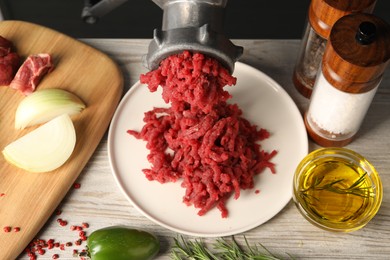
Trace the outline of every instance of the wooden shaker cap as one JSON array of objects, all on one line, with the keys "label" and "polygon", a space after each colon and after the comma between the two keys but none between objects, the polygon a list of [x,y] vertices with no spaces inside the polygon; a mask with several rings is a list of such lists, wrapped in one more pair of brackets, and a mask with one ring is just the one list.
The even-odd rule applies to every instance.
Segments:
[{"label": "wooden shaker cap", "polygon": [[[322,72],[324,76],[331,85],[342,91],[350,93],[364,93],[374,88],[378,85],[387,66],[390,60],[390,25],[380,18],[370,14],[356,13],[342,17],[334,24],[324,52],[322,63]],[[363,30],[363,36],[368,37],[367,42],[358,41],[359,30]]]},{"label": "wooden shaker cap", "polygon": [[377,0],[312,0],[309,9],[309,21],[312,27],[319,35],[325,39],[328,39],[331,29],[335,22],[339,19],[344,16],[352,13],[359,12],[371,13],[375,6]]}]

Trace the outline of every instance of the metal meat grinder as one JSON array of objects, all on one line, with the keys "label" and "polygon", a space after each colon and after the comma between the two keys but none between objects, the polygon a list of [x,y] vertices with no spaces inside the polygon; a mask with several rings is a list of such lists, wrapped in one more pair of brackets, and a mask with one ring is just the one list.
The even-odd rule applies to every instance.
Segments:
[{"label": "metal meat grinder", "polygon": [[[227,0],[153,0],[163,11],[162,29],[154,29],[153,39],[149,45],[148,53],[143,58],[143,65],[151,70],[157,69],[163,59],[186,50],[193,52],[199,52],[216,59],[232,73],[234,70],[234,64],[239,59],[243,52],[243,48],[235,45],[223,34],[223,22]],[[83,11],[83,17],[87,22],[91,20],[95,22],[94,14],[101,15],[106,13],[111,6],[115,7],[127,0],[100,0],[96,5],[87,4]],[[101,12],[104,8],[106,12]]]},{"label": "metal meat grinder", "polygon": [[228,0],[153,0],[163,11],[162,30],[155,29],[152,41],[149,46],[148,52],[143,61],[145,66],[151,70],[156,69],[162,60],[174,54],[187,50],[194,52],[199,52],[216,59],[222,63],[231,72],[233,72],[235,63],[243,53],[243,48],[235,45],[223,34],[223,27],[224,9]]}]

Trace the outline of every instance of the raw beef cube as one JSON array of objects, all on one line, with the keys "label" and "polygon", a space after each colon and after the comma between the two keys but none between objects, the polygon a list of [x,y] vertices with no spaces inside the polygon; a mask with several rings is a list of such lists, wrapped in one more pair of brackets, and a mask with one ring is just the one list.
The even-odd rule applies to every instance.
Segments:
[{"label": "raw beef cube", "polygon": [[20,91],[25,95],[31,94],[35,90],[37,86],[45,75],[50,72],[54,69],[54,65],[52,59],[50,55],[45,53],[41,53],[43,54],[30,55],[20,67],[10,85],[11,88],[16,89]]},{"label": "raw beef cube", "polygon": [[0,37],[0,86],[5,86],[9,85],[19,67],[20,63],[20,59],[19,55],[15,52],[13,52],[13,46],[12,42],[1,36]]},{"label": "raw beef cube", "polygon": [[0,57],[0,86],[8,86],[13,79],[15,74],[19,67],[20,63],[20,58],[18,54],[14,52],[12,52],[4,56]]}]

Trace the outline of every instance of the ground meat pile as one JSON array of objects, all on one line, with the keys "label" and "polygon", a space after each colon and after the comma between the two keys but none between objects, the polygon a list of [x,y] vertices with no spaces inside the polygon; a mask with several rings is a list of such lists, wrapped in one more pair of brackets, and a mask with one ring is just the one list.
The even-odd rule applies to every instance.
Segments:
[{"label": "ground meat pile", "polygon": [[269,133],[264,129],[258,129],[242,116],[242,112],[236,104],[229,104],[225,102],[232,96],[223,89],[226,85],[234,85],[236,80],[219,62],[202,54],[186,52],[171,56],[162,61],[159,68],[140,76],[140,83],[147,84],[151,92],[155,92],[160,85],[163,90],[162,96],[165,102],[170,104],[170,108],[157,108],[145,113],[144,120],[145,124],[140,132],[128,129],[128,133],[147,142],[147,147],[150,151],[147,158],[151,164],[151,168],[142,170],[149,180],[155,180],[161,183],[174,182],[181,178],[185,194],[182,200],[188,205],[192,205],[200,210],[197,214],[201,216],[216,206],[221,212],[222,217],[228,217],[228,211],[225,205],[226,200],[233,194],[235,199],[239,198],[241,189],[250,189],[254,187],[254,177],[267,167],[274,173],[274,165],[270,160],[277,152],[268,153],[262,150],[259,141],[269,138]]}]

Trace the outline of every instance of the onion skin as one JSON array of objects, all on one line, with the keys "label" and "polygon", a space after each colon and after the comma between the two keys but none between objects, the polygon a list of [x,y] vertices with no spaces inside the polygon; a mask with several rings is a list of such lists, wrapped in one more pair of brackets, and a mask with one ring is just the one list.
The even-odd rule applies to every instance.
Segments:
[{"label": "onion skin", "polygon": [[64,89],[52,88],[48,89],[44,89],[38,90],[23,99],[18,106],[15,115],[15,129],[23,129],[30,126],[45,123],[62,114],[67,114],[70,116],[80,113],[86,106],[84,102],[76,95]]}]

